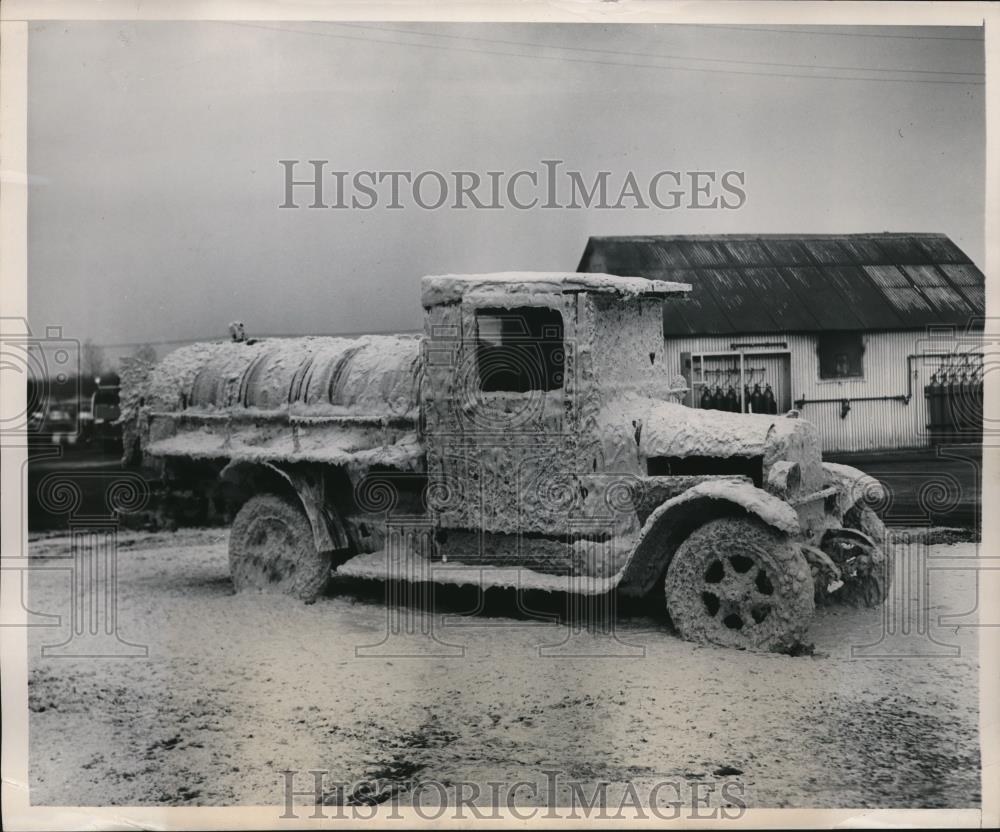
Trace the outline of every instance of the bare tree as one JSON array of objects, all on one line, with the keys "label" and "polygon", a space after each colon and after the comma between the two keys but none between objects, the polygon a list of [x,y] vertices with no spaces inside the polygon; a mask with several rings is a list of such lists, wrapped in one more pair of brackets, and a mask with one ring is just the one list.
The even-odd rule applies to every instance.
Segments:
[{"label": "bare tree", "polygon": [[146,363],[153,364],[157,362],[158,358],[156,350],[154,346],[148,343],[145,343],[138,346],[135,350],[132,357],[140,360]]}]

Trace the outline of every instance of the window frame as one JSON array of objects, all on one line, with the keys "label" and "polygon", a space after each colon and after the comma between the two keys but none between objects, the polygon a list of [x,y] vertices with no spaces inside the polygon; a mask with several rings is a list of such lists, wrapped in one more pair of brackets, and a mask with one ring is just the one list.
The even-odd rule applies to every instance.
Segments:
[{"label": "window frame", "polygon": [[[817,361],[817,379],[819,383],[839,383],[865,380],[865,356],[867,348],[867,339],[864,332],[852,330],[837,330],[817,333],[815,349]],[[858,372],[845,375],[824,375],[824,346],[830,347],[829,341],[825,346],[824,339],[833,339],[835,338],[845,339],[850,338],[857,338],[857,364]],[[826,360],[833,360],[835,354]]]},{"label": "window frame", "polygon": [[[482,396],[540,394],[563,394],[566,384],[565,360],[566,356],[566,323],[563,310],[552,304],[526,303],[523,298],[510,298],[505,305],[498,297],[471,307],[473,330],[473,348],[475,356],[477,387],[478,394]],[[494,349],[502,349],[506,346],[534,346],[541,350],[540,362],[537,366],[545,382],[543,386],[521,388],[484,386],[481,363],[484,346],[489,346],[480,340],[480,319],[484,317],[498,318],[502,320],[504,316],[514,317],[519,313],[532,313],[538,315],[547,315],[555,319],[553,323],[541,321],[539,337],[532,334],[517,336],[505,343],[504,332],[500,332],[500,343],[495,345]],[[545,327],[558,323],[558,340],[544,338]],[[551,362],[551,352],[559,353],[563,359],[556,364]],[[558,382],[552,379],[558,374]]]}]

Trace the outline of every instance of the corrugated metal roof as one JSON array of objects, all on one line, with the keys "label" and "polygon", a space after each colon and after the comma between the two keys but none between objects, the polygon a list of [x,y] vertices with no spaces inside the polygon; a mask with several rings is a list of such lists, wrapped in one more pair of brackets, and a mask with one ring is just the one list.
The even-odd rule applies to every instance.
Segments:
[{"label": "corrugated metal roof", "polygon": [[691,283],[694,288],[686,301],[672,300],[664,305],[664,331],[671,335],[809,331],[832,329],[901,330],[942,324],[963,327],[984,315],[985,276],[945,234],[888,233],[837,235],[726,235],[591,237],[577,270]]}]

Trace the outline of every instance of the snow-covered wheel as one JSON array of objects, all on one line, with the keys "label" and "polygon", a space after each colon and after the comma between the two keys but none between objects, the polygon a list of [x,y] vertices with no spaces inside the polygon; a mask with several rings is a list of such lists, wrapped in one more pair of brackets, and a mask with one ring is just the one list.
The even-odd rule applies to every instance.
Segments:
[{"label": "snow-covered wheel", "polygon": [[753,518],[718,518],[696,529],[677,549],[666,573],[665,590],[667,609],[676,628],[685,639],[739,648],[781,651],[795,648],[805,636],[814,612],[814,589],[810,567],[798,548],[782,533]]},{"label": "snow-covered wheel", "polygon": [[317,551],[309,521],[301,507],[290,500],[275,494],[264,494],[251,497],[236,514],[231,530],[229,548],[230,575],[236,592],[256,591],[291,595],[309,603],[315,600],[328,584],[331,568],[331,554]]}]

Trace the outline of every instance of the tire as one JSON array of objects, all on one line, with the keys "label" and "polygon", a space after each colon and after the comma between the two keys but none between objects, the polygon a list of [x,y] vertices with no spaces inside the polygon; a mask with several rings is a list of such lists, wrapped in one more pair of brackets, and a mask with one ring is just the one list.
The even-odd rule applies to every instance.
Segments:
[{"label": "tire", "polygon": [[331,554],[317,551],[309,521],[301,507],[285,497],[273,494],[252,496],[239,510],[232,524],[229,547],[230,574],[236,592],[255,591],[290,595],[311,604],[328,585],[331,569]]},{"label": "tire", "polygon": [[665,587],[667,609],[678,632],[685,640],[713,643],[728,647],[786,652],[796,649],[805,637],[814,612],[814,588],[810,567],[798,548],[784,535],[754,518],[720,518],[709,522],[695,530],[678,548],[667,569]]}]

